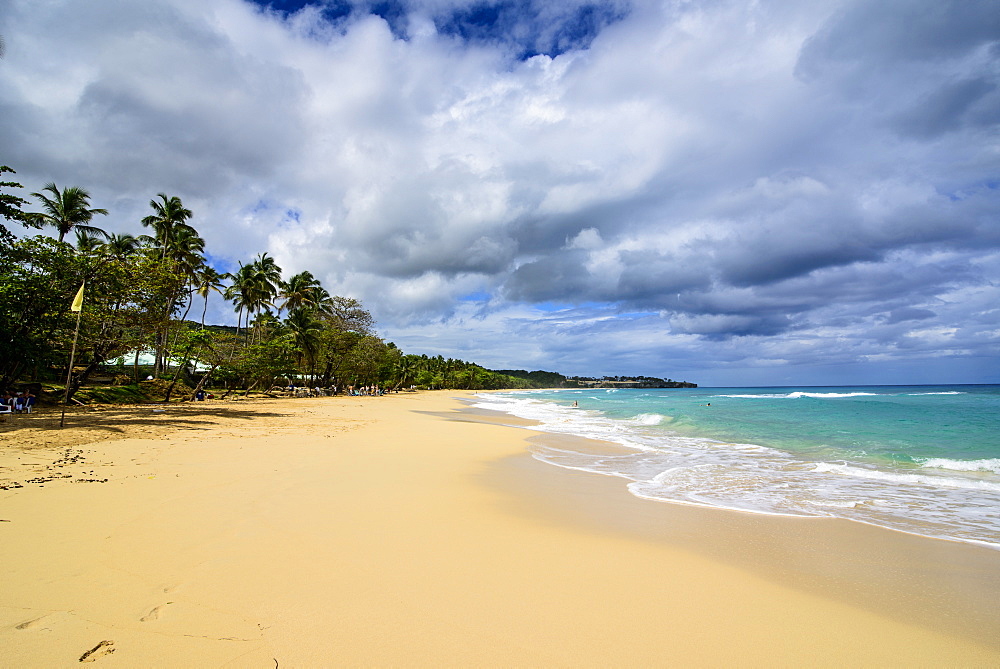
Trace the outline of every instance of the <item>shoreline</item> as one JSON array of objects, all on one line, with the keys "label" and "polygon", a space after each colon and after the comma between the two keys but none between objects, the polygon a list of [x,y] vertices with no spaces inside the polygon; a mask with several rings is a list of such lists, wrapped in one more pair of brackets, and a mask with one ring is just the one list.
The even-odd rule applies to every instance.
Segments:
[{"label": "shoreline", "polygon": [[[532,457],[530,449],[522,456],[512,456],[497,465],[488,481],[500,488],[515,489],[519,496],[533,500],[514,502],[533,513],[548,513],[561,522],[641,540],[661,541],[746,570],[765,578],[909,622],[948,629],[953,634],[1000,649],[1000,608],[1000,552],[991,545],[928,536],[849,519],[759,513],[635,496],[626,487],[627,479],[545,463]],[[529,443],[603,454],[633,452],[620,444],[560,433],[536,432],[525,440]],[[465,412],[491,423],[531,429],[537,422],[484,408],[470,406]],[[731,546],[717,540],[721,535],[742,534],[741,541],[756,546],[752,552],[737,555]],[[789,564],[788,553],[808,553],[811,558]],[[919,588],[913,588],[912,573],[924,575]],[[589,488],[605,490],[592,497],[587,494]]]},{"label": "shoreline", "polygon": [[[650,500],[775,516],[840,518],[915,535],[1000,550],[1000,522],[991,510],[1000,506],[1000,493],[992,413],[1000,386],[992,386],[983,394],[959,392],[854,393],[855,388],[840,388],[840,392],[816,393],[747,389],[741,394],[640,393],[615,395],[587,395],[586,411],[576,412],[567,406],[579,393],[506,394],[499,397],[484,396],[478,406],[539,420],[542,431],[610,441],[627,449],[535,448],[537,459],[559,466],[621,477],[634,495]],[[741,401],[718,399],[717,410],[700,409],[718,398],[737,398]],[[966,396],[946,399],[918,397],[942,394]]]},{"label": "shoreline", "polygon": [[[1000,555],[989,549],[915,537],[845,521],[772,519],[640,500],[608,477],[563,469],[532,459],[526,440],[552,436],[500,424],[464,409],[461,390],[388,397],[275,400],[196,412],[134,417],[149,436],[106,440],[107,429],[93,428],[93,443],[21,450],[21,468],[51,468],[42,453],[79,452],[77,461],[61,465],[74,476],[0,493],[0,554],[10,577],[0,591],[0,664],[61,667],[108,640],[92,657],[104,666],[401,666],[679,664],[965,666],[1000,663],[1000,643],[994,638],[1000,614],[982,607],[1000,592]],[[78,482],[78,473],[108,483]]]}]

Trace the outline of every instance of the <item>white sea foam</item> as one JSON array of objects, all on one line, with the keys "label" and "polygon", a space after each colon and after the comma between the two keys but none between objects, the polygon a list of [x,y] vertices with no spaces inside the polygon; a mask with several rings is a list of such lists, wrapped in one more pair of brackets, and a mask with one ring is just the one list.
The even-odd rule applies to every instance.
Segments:
[{"label": "white sea foam", "polygon": [[821,501],[807,500],[806,503],[814,506],[834,508],[848,508],[852,509],[867,503],[867,501],[861,500],[828,501]]},{"label": "white sea foam", "polygon": [[823,462],[815,465],[814,471],[821,473],[833,473],[862,478],[879,480],[899,484],[913,484],[937,487],[959,488],[977,490],[988,490],[1000,492],[1000,483],[988,481],[944,476],[931,476],[923,474],[918,474],[871,469],[840,463],[829,463]]},{"label": "white sea foam", "polygon": [[1000,458],[993,458],[973,460],[957,460],[942,458],[931,458],[921,461],[921,466],[927,468],[947,469],[955,471],[976,472],[976,471],[1000,473]]},{"label": "white sea foam", "polygon": [[880,393],[857,392],[847,393],[825,393],[796,391],[791,393],[779,394],[736,394],[716,395],[716,397],[743,399],[798,399],[802,398],[829,399],[871,396],[879,396]]},{"label": "white sea foam", "polygon": [[[534,458],[551,464],[625,479],[630,493],[645,499],[776,515],[840,517],[917,534],[981,543],[1000,548],[1000,526],[995,509],[1000,508],[1000,459],[969,460],[927,459],[917,467],[892,468],[845,461],[812,461],[785,451],[754,444],[729,443],[683,435],[667,429],[672,419],[660,413],[642,413],[627,419],[612,419],[599,411],[569,406],[520,394],[484,396],[477,406],[503,411],[541,423],[532,429],[588,437],[627,446],[631,451],[611,453],[576,452],[570,448],[533,447]],[[823,393],[822,397],[859,395],[854,393]]]},{"label": "white sea foam", "polygon": [[939,391],[937,392],[908,393],[905,395],[912,396],[937,395],[956,395],[967,394],[959,391]]},{"label": "white sea foam", "polygon": [[658,425],[669,420],[669,418],[660,414],[651,414],[648,413],[635,416],[632,420],[641,425]]}]

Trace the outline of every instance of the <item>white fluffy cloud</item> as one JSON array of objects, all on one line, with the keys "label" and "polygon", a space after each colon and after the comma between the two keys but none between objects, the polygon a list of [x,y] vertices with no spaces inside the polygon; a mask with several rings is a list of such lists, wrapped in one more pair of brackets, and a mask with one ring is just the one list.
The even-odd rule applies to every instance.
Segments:
[{"label": "white fluffy cloud", "polygon": [[[333,292],[359,297],[376,314],[382,333],[408,352],[455,355],[496,367],[548,368],[567,373],[645,373],[712,383],[997,381],[1000,320],[998,309],[1000,113],[1000,25],[991,2],[654,2],[498,3],[487,24],[463,2],[401,1],[385,19],[362,5],[333,17],[321,3],[290,12],[268,11],[243,0],[167,0],[152,4],[104,0],[11,0],[0,21],[8,52],[0,64],[0,157],[31,191],[48,181],[89,188],[95,204],[112,210],[107,229],[135,232],[152,196],[161,191],[182,197],[221,270],[267,250],[289,274],[308,268]],[[213,306],[217,320],[233,319],[222,304]]]}]

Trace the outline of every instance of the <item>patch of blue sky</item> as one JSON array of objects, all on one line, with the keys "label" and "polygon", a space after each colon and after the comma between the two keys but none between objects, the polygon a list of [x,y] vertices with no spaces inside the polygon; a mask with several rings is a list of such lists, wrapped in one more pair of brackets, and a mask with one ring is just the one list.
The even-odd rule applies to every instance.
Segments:
[{"label": "patch of blue sky", "polygon": [[260,199],[245,210],[251,215],[258,215],[266,213],[273,213],[279,210],[284,210],[281,216],[277,221],[278,227],[286,227],[290,225],[296,225],[300,222],[302,213],[301,210],[293,207],[288,207],[282,203],[272,200]]},{"label": "patch of blue sky", "polygon": [[256,214],[270,210],[275,206],[273,202],[261,199],[256,202],[247,208],[248,213],[252,214]]},{"label": "patch of blue sky", "polygon": [[601,302],[591,301],[579,303],[555,302],[551,302],[532,303],[532,307],[544,313],[568,312],[573,311],[583,311],[596,312],[605,311],[613,309],[613,305]]},{"label": "patch of blue sky", "polygon": [[481,291],[477,291],[458,297],[458,301],[463,302],[488,302],[492,297],[490,293]]},{"label": "patch of blue sky", "polygon": [[[603,28],[624,18],[627,13],[620,2],[601,0],[568,8],[562,12],[553,12],[537,0],[486,0],[466,5],[441,10],[433,19],[438,33],[472,44],[487,44],[506,48],[520,61],[539,55],[555,57],[568,51],[586,49]],[[360,1],[340,0],[247,0],[258,6],[288,16],[307,6],[319,6],[323,18],[331,23],[337,23],[350,16],[367,14],[382,17],[398,39],[408,39],[408,17],[411,3],[397,0]]]},{"label": "patch of blue sky", "polygon": [[531,0],[501,0],[497,2],[479,2],[465,8],[456,9],[449,15],[435,18],[436,29],[443,34],[459,37],[468,42],[506,45],[514,51],[517,58],[523,60],[539,55],[555,57],[568,51],[587,48],[600,31],[606,26],[624,18],[624,13],[616,6],[599,2],[582,5],[556,17],[545,18]]},{"label": "patch of blue sky", "polygon": [[[954,202],[964,200],[975,194],[980,194],[984,191],[994,191],[1000,189],[1000,180],[988,179],[989,180],[980,181],[973,183],[967,187],[959,190],[944,191],[938,190],[938,192]],[[993,197],[991,193],[990,197]]]},{"label": "patch of blue sky", "polygon": [[237,270],[239,265],[237,261],[231,259],[218,256],[205,252],[205,258],[206,264],[214,269],[218,272],[223,274],[233,272]]},{"label": "patch of blue sky", "polygon": [[270,9],[286,15],[294,13],[306,6],[312,5],[317,3],[308,1],[298,0],[249,0],[250,3],[266,9]]}]

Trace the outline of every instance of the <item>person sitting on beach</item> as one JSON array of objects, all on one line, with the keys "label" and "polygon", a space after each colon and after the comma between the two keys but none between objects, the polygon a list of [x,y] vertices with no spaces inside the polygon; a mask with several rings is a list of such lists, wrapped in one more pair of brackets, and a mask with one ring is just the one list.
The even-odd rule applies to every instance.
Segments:
[{"label": "person sitting on beach", "polygon": [[16,413],[20,413],[24,411],[26,398],[23,392],[18,392],[14,398],[13,405],[13,409]]},{"label": "person sitting on beach", "polygon": [[24,409],[26,413],[32,413],[32,408],[35,404],[37,399],[30,389],[25,393],[25,402]]}]

